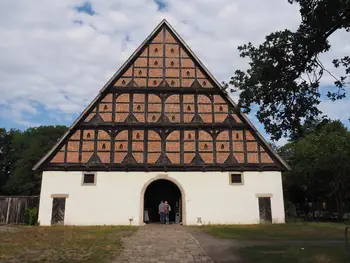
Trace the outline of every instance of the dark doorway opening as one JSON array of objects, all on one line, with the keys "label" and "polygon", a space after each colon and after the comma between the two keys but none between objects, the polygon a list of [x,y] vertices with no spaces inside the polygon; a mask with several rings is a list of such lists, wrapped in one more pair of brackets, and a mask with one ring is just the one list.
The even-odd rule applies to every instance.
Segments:
[{"label": "dark doorway opening", "polygon": [[171,208],[171,211],[169,217],[169,221],[173,223],[177,223],[181,222],[182,218],[181,213],[182,212],[181,201],[182,201],[181,192],[177,185],[170,181],[165,179],[160,179],[151,183],[147,188],[144,195],[144,216],[143,221],[147,223],[153,223],[160,222],[158,211],[158,207],[161,200],[168,201]]}]

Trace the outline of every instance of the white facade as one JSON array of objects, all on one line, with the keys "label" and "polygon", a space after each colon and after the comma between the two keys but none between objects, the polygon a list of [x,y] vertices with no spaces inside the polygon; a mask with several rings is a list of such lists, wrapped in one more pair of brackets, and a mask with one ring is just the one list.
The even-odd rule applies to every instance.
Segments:
[{"label": "white facade", "polygon": [[262,172],[242,172],[243,184],[239,185],[230,184],[229,172],[170,172],[166,173],[158,172],[96,172],[96,185],[82,185],[83,172],[43,171],[40,202],[39,219],[41,225],[51,225],[52,198],[56,196],[67,196],[66,201],[64,224],[69,225],[129,225],[131,217],[133,226],[142,224],[143,206],[143,200],[144,192],[149,184],[158,179],[167,179],[177,184],[182,193],[183,203],[183,223],[187,225],[196,225],[198,216],[202,218],[202,224],[259,224],[259,212],[258,197],[271,197],[272,223],[285,223],[281,172],[270,171]]}]

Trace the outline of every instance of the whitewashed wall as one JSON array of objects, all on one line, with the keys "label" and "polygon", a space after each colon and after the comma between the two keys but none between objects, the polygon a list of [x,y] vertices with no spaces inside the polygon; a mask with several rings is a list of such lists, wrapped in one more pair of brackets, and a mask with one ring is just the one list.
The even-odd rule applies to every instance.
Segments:
[{"label": "whitewashed wall", "polygon": [[243,172],[244,185],[229,185],[229,172],[170,172],[166,174],[159,172],[97,172],[97,181],[95,186],[82,186],[82,172],[66,172],[50,171],[43,173],[39,215],[40,225],[51,225],[52,195],[67,194],[65,216],[65,225],[129,225],[129,218],[133,218],[133,225],[138,225],[142,223],[142,204],[141,192],[149,182],[157,178],[165,177],[178,183],[185,194],[185,209],[184,220],[187,225],[197,224],[197,217],[202,217],[202,224],[255,224],[259,222],[258,196],[271,196],[272,217],[274,223],[285,223],[281,172]]}]

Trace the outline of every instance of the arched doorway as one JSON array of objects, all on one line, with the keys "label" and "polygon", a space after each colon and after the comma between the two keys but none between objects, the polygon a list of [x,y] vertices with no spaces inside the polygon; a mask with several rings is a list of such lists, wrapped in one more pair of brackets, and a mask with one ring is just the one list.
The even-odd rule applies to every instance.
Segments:
[{"label": "arched doorway", "polygon": [[182,222],[183,218],[182,219],[184,209],[183,206],[183,196],[182,191],[179,187],[177,183],[167,179],[160,178],[152,181],[144,187],[143,196],[142,222],[145,222],[145,211],[147,211],[149,221],[146,223],[159,223],[158,206],[161,200],[168,201],[169,205],[171,206],[171,210],[170,214],[169,219],[171,223]]}]

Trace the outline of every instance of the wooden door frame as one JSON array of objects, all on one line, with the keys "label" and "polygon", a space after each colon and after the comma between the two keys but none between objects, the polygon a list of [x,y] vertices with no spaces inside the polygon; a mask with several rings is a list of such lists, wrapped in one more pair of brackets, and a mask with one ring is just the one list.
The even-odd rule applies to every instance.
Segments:
[{"label": "wooden door frame", "polygon": [[52,217],[53,215],[52,216],[53,205],[54,199],[64,199],[65,201],[63,219],[63,224],[65,224],[66,211],[67,201],[67,200],[69,196],[68,194],[52,194],[51,196],[52,200],[51,215],[51,221],[50,219],[51,225],[56,225],[52,223]]},{"label": "wooden door frame", "polygon": [[[273,195],[271,194],[256,194],[258,205],[258,212],[259,222],[260,224],[265,223],[263,224],[269,223],[273,223],[272,204],[272,199]],[[259,198],[269,198],[270,206],[271,222],[267,222],[266,218],[263,223],[260,215],[260,207]]]}]

